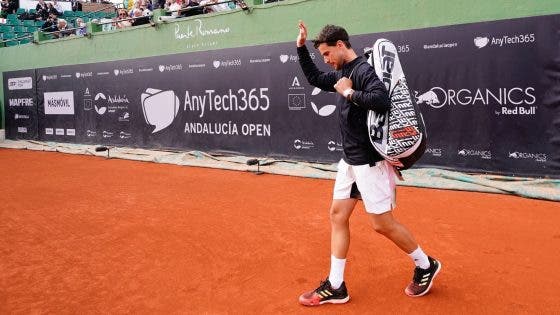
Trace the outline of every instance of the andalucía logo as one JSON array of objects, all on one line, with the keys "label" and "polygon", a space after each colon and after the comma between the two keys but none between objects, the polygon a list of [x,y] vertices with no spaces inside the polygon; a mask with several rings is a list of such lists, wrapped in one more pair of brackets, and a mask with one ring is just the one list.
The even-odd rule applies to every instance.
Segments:
[{"label": "andaluc\u00eda logo", "polygon": [[[326,117],[330,116],[336,109],[336,105],[332,105],[330,104],[319,107],[312,101],[311,100],[311,105],[315,113],[319,115],[319,116]],[[313,96],[318,95],[321,91],[322,90],[318,88],[314,88],[311,94]]]},{"label": "andaluc\u00eda logo", "polygon": [[141,95],[141,103],[144,116],[146,123],[155,127],[152,133],[155,133],[164,129],[171,125],[177,115],[180,105],[179,100],[174,91],[170,90],[164,91],[158,89],[148,88]]}]

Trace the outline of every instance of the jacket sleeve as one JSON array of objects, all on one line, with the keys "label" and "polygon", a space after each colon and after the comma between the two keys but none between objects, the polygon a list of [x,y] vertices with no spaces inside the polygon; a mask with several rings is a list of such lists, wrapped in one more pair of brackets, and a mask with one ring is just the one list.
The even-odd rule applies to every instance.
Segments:
[{"label": "jacket sleeve", "polygon": [[321,89],[325,91],[335,92],[334,86],[338,80],[337,77],[336,72],[323,72],[318,69],[311,58],[308,50],[306,46],[297,47],[297,51],[300,65],[307,79],[310,84]]},{"label": "jacket sleeve", "polygon": [[353,79],[355,92],[352,95],[351,99],[354,104],[368,110],[372,110],[379,113],[386,112],[390,106],[388,92],[384,84],[380,81],[372,67],[365,63],[360,65],[356,72],[356,78]]}]

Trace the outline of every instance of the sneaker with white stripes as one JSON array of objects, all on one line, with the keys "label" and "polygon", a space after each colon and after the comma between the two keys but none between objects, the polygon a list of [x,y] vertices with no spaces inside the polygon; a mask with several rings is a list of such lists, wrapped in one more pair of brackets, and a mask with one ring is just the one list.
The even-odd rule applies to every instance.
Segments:
[{"label": "sneaker with white stripes", "polygon": [[318,288],[312,291],[302,294],[299,298],[300,304],[307,306],[315,306],[327,303],[338,304],[342,304],[348,302],[350,298],[346,287],[344,281],[338,289],[333,289],[330,282],[327,277],[326,281],[322,281]]},{"label": "sneaker with white stripes", "polygon": [[423,269],[419,267],[415,268],[412,282],[407,286],[405,290],[405,294],[412,297],[417,297],[422,296],[428,293],[432,286],[434,279],[441,269],[441,263],[437,260],[431,257],[428,257],[431,266],[427,269]]}]

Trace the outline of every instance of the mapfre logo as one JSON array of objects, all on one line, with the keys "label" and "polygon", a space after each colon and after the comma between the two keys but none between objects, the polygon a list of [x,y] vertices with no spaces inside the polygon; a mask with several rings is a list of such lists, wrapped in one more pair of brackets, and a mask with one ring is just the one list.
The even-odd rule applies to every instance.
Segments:
[{"label": "mapfre logo", "polygon": [[10,107],[33,107],[34,105],[33,98],[18,98],[14,99],[9,99],[9,101],[8,103]]},{"label": "mapfre logo", "polygon": [[33,81],[31,77],[21,77],[19,78],[9,78],[8,81],[8,90],[15,90],[32,89],[33,83]]},{"label": "mapfre logo", "polygon": [[152,132],[153,133],[159,132],[172,124],[178,112],[180,106],[179,99],[172,90],[163,91],[158,89],[148,88],[141,95],[141,104],[145,120],[147,124],[155,127]]},{"label": "mapfre logo", "polygon": [[487,150],[466,149],[465,149],[460,149],[457,154],[460,156],[467,157],[478,157],[482,159],[491,159],[492,155],[491,151]]},{"label": "mapfre logo", "polygon": [[447,89],[440,87],[434,87],[420,95],[418,91],[414,91],[417,104],[425,104],[437,109],[441,108],[447,105],[453,106],[462,105],[460,106],[477,105],[497,105],[501,106],[508,105],[531,105],[536,102],[535,87],[508,87],[492,89],[487,88],[467,89]]},{"label": "mapfre logo", "polygon": [[59,92],[44,92],[44,107],[45,115],[74,115],[74,96],[73,91],[63,91]]},{"label": "mapfre logo", "polygon": [[543,153],[528,153],[524,152],[514,151],[515,152],[510,152],[508,153],[508,157],[514,159],[531,159],[536,161],[537,162],[546,162],[547,160],[547,155]]}]

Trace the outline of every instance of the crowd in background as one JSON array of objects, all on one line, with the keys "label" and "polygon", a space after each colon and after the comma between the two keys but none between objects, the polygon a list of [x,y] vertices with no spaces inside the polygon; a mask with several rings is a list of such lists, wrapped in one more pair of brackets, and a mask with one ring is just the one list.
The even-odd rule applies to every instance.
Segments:
[{"label": "crowd in background", "polygon": [[[39,0],[34,10],[18,10],[18,0],[0,0],[2,10],[1,18],[17,14],[17,20],[31,20],[35,22],[35,29],[49,34],[53,38],[58,38],[70,36],[82,36],[86,34],[86,22],[90,20],[101,25],[103,30],[121,29],[151,23],[152,10],[159,9],[165,9],[169,18],[176,18],[216,12],[222,12],[242,7],[235,1],[222,3],[225,0],[128,0],[128,8],[116,8],[116,14],[113,18],[103,17],[99,18],[89,17],[90,11],[80,16],[65,16],[65,12],[57,0],[47,1]],[[72,11],[82,11],[82,2],[78,0],[71,0]],[[264,3],[274,2],[282,0],[265,0]],[[1,20],[0,23],[8,23]],[[29,35],[34,31],[30,30]]]}]

